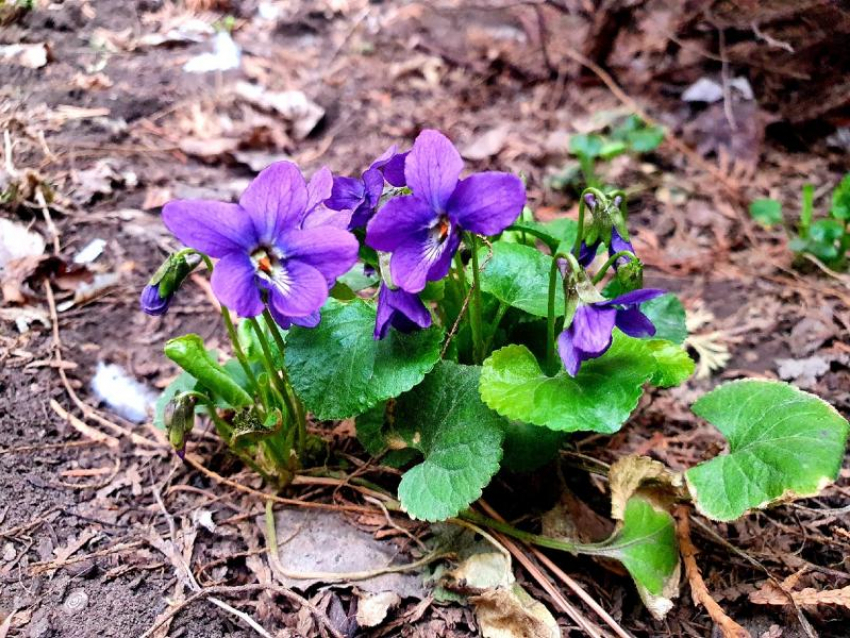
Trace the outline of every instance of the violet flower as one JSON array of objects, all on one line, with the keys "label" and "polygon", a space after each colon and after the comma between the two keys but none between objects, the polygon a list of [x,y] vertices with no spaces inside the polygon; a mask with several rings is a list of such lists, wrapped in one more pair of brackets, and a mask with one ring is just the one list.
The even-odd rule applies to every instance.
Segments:
[{"label": "violet flower", "polygon": [[431,314],[418,295],[407,292],[400,288],[394,290],[382,283],[378,296],[377,315],[374,335],[374,339],[383,339],[391,326],[402,333],[408,333],[418,329],[424,329],[430,327],[432,322]]},{"label": "violet flower", "polygon": [[348,227],[351,229],[364,226],[374,214],[383,193],[385,181],[396,187],[405,187],[404,168],[405,160],[408,153],[397,153],[397,146],[393,145],[371,164],[360,178],[338,176],[334,178],[332,192],[326,204],[329,209],[340,211],[352,211]]},{"label": "violet flower", "polygon": [[152,316],[160,316],[166,314],[173,297],[173,293],[163,296],[160,293],[159,285],[147,284],[143,289],[140,298],[140,305],[143,312]]},{"label": "violet flower", "polygon": [[[634,249],[630,241],[624,240],[615,227],[611,228],[611,237],[608,243],[608,253],[609,257],[619,252],[628,251],[634,254]],[[588,267],[594,260],[602,240],[598,240],[589,246],[583,241],[580,247],[578,262],[583,267]],[[620,257],[614,264],[615,269],[627,261],[628,257]]]},{"label": "violet flower", "polygon": [[366,244],[379,251],[392,253],[390,266],[393,283],[410,293],[419,293],[427,282],[438,280],[446,276],[464,230],[483,235],[497,235],[510,225],[521,212],[526,200],[525,189],[520,179],[510,173],[484,172],[459,180],[463,164],[460,154],[448,139],[438,131],[426,130],[418,136],[406,160],[404,170],[407,186],[413,190],[412,195],[393,198],[381,208],[367,225]]},{"label": "violet flower", "polygon": [[200,200],[180,200],[168,203],[162,211],[165,224],[184,244],[219,260],[211,277],[212,289],[222,303],[245,318],[261,314],[266,303],[276,322],[286,329],[292,323],[308,327],[318,325],[319,312],[336,278],[349,270],[357,260],[358,242],[353,235],[344,230],[325,226],[310,228],[301,228],[318,191],[311,194],[297,166],[289,162],[278,162],[263,170],[248,187],[237,204]]},{"label": "violet flower", "polygon": [[655,325],[638,309],[640,304],[665,294],[665,291],[656,289],[635,290],[610,300],[592,303],[579,303],[571,325],[559,335],[557,346],[560,357],[568,374],[573,377],[577,375],[584,361],[602,356],[612,344],[614,326],[629,336],[638,338],[655,335]]}]

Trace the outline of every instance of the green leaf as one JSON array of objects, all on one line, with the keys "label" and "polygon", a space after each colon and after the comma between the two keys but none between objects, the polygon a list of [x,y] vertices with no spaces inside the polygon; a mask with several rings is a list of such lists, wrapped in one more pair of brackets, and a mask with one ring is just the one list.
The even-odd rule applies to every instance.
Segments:
[{"label": "green leaf", "polygon": [[384,340],[375,340],[373,336],[376,314],[374,305],[358,298],[350,302],[328,301],[322,311],[322,322],[315,328],[292,327],[287,337],[286,362],[294,388],[309,410],[320,420],[342,419],[361,414],[378,403],[401,394],[419,383],[439,359],[443,333],[437,326],[405,335],[391,329]]},{"label": "green leaf", "polygon": [[[548,317],[548,297],[549,275],[553,259],[532,247],[519,244],[498,241],[493,243],[493,254],[480,273],[480,278],[482,290],[504,303],[539,317]],[[555,306],[558,316],[563,315],[564,302],[562,286],[557,285]],[[483,263],[489,253],[489,248],[483,248],[479,259]]]},{"label": "green leaf", "polygon": [[649,339],[644,342],[655,360],[656,368],[650,381],[652,385],[659,387],[670,387],[682,384],[692,375],[695,369],[695,364],[685,349],[675,343],[662,339]]},{"label": "green leaf", "polygon": [[191,391],[195,390],[198,381],[190,374],[184,371],[167,386],[160,395],[155,404],[155,411],[153,423],[155,427],[163,430],[166,428],[165,419],[165,411],[168,404],[175,396],[183,392]]},{"label": "green leaf", "polygon": [[250,406],[254,403],[253,399],[206,350],[202,338],[194,334],[188,334],[166,342],[164,351],[167,356],[199,381],[203,386],[223,399],[232,407],[237,408]]},{"label": "green leaf", "polygon": [[650,126],[639,130],[631,131],[626,136],[627,142],[631,150],[637,153],[648,153],[658,148],[665,138],[665,132],[664,127]]},{"label": "green leaf", "polygon": [[750,216],[757,222],[765,228],[769,228],[775,224],[781,223],[783,219],[782,212],[782,204],[778,200],[767,198],[757,199],[750,203],[749,210]]},{"label": "green leaf", "polygon": [[604,138],[597,134],[576,134],[571,137],[569,143],[569,152],[575,155],[581,155],[588,158],[594,158],[599,156],[602,150],[604,143]]},{"label": "green leaf", "polygon": [[622,524],[612,537],[600,544],[590,553],[615,559],[622,563],[632,577],[642,599],[649,610],[656,619],[662,619],[672,607],[672,599],[678,595],[680,569],[679,554],[674,521],[671,515],[643,496],[635,495],[627,501]]},{"label": "green leaf", "polygon": [[617,140],[607,140],[602,146],[599,152],[599,156],[605,160],[610,160],[622,154],[628,150],[627,144],[625,142]]},{"label": "green leaf", "polygon": [[588,431],[611,433],[618,431],[637,404],[643,390],[643,386],[655,373],[656,363],[643,340],[633,339],[615,330],[614,341],[610,349],[602,357],[584,362],[578,375],[573,379],[562,369],[552,378],[543,373],[535,357],[524,345],[510,345],[495,352],[484,362],[480,386],[481,396],[485,403],[504,417],[543,426],[561,432]]},{"label": "green leaf", "polygon": [[640,309],[650,320],[656,328],[655,338],[662,339],[678,344],[682,344],[688,336],[686,324],[686,313],[684,307],[678,297],[672,293],[668,293],[640,305]]},{"label": "green leaf", "polygon": [[374,273],[370,275],[366,275],[364,271],[364,264],[359,262],[346,273],[336,280],[345,285],[353,291],[356,292],[375,286],[379,283],[380,279],[378,275]]},{"label": "green leaf", "polygon": [[432,521],[442,520],[456,515],[480,497],[483,489],[498,470],[502,454],[502,420],[482,403],[478,395],[480,368],[442,360],[420,385],[398,399],[395,411],[399,434],[424,454],[424,461],[405,473],[398,488],[398,493],[403,509],[414,518]]},{"label": "green leaf", "polygon": [[846,221],[850,219],[850,174],[847,174],[842,180],[833,192],[832,199],[832,205],[830,213],[834,218]]},{"label": "green leaf", "polygon": [[559,246],[566,245],[572,247],[576,237],[578,225],[575,220],[567,218],[558,218],[548,222],[528,221],[519,221],[513,224],[511,228],[518,231],[524,231],[528,234],[539,239],[553,252],[557,251]]},{"label": "green leaf", "polygon": [[698,510],[707,517],[721,521],[731,521],[756,508],[762,508],[778,501],[814,496],[837,477],[843,458],[848,432],[848,423],[833,407],[817,397],[782,382],[743,380],[725,384],[700,398],[692,407],[694,413],[716,426],[729,442],[729,452],[689,469],[685,474],[688,487]]}]

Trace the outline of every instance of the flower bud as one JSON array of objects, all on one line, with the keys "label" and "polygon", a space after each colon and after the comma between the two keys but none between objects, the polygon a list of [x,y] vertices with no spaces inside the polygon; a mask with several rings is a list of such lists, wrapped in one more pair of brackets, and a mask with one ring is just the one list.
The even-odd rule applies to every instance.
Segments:
[{"label": "flower bud", "polygon": [[624,260],[616,271],[616,277],[621,286],[623,291],[627,292],[638,289],[643,288],[643,264],[637,259]]},{"label": "flower bud", "polygon": [[160,316],[166,313],[174,294],[186,278],[200,262],[200,258],[195,255],[187,255],[182,251],[170,255],[157,270],[144,288],[140,297],[140,305],[143,312],[153,316]]},{"label": "flower bud", "polygon": [[165,415],[165,424],[169,441],[175,450],[178,456],[182,459],[185,453],[185,436],[194,428],[195,407],[196,397],[184,394],[176,397],[167,404]]}]

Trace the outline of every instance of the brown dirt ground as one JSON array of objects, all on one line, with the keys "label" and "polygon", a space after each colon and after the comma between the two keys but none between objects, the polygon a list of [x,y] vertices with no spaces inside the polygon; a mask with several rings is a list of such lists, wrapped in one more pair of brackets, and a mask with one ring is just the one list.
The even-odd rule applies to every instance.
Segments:
[{"label": "brown dirt ground", "polygon": [[[39,171],[58,195],[52,210],[66,263],[94,237],[108,242],[92,269],[119,273],[119,284],[94,300],[61,313],[58,326],[70,384],[94,406],[88,384],[99,361],[116,363],[154,387],[163,387],[176,372],[159,353],[168,336],[196,331],[214,346],[223,338],[201,282],[186,287],[179,303],[160,321],[137,312],[137,294],[172,242],[159,222],[159,206],[170,197],[229,197],[252,172],[230,152],[193,154],[183,141],[237,137],[243,150],[289,154],[309,173],[325,164],[341,174],[356,171],[391,143],[407,144],[422,127],[440,127],[463,148],[496,126],[508,131],[499,149],[471,165],[524,172],[532,202],[541,215],[574,214],[572,196],[547,190],[545,177],[567,160],[563,137],[603,111],[621,107],[616,98],[593,78],[579,80],[563,34],[582,34],[587,25],[578,12],[546,11],[542,36],[533,6],[452,3],[281,2],[276,20],[257,21],[255,2],[199,16],[211,22],[231,13],[236,19],[235,39],[244,49],[242,70],[193,76],[181,71],[184,60],[209,48],[209,43],[134,48],[127,43],[188,12],[157,0],[68,0],[39,8],[0,32],[0,44],[49,42],[52,60],[42,69],[0,65],[0,117],[15,144],[14,165]],[[199,508],[210,509],[224,533],[197,532],[193,568],[220,559],[225,568],[200,574],[201,584],[247,584],[259,578],[242,555],[261,541],[252,519],[263,508],[255,498],[222,489],[160,448],[143,449],[122,438],[118,450],[89,444],[49,406],[51,399],[78,415],[52,364],[52,331],[38,324],[22,335],[7,321],[0,326],[0,636],[137,636],[147,630],[176,593],[174,567],[148,540],[169,530],[153,490],[161,491],[166,509],[183,521]],[[613,162],[607,179],[633,188],[631,225],[639,252],[649,265],[648,282],[679,292],[690,310],[708,313],[697,334],[716,332],[733,356],[724,371],[646,400],[629,425],[616,437],[577,437],[575,449],[609,462],[628,452],[648,453],[678,469],[719,451],[722,441],[686,411],[690,401],[720,380],[748,375],[777,378],[777,359],[822,356],[831,366],[810,387],[846,414],[850,409],[847,333],[850,317],[848,288],[813,268],[794,271],[783,233],[756,228],[742,216],[741,202],[771,193],[795,213],[801,184],[814,182],[822,210],[828,190],[850,166],[819,137],[806,140],[805,149],[768,129],[745,142],[758,150],[758,170],[682,154],[668,144],[647,157]],[[799,506],[783,506],[714,529],[781,579],[802,569],[806,585],[824,588],[850,585],[850,522],[844,510],[850,486],[846,469],[837,485]],[[713,636],[711,622],[685,592],[665,623],[651,622],[627,579],[585,560],[558,557],[559,563],[635,636]],[[707,584],[730,613],[758,636],[777,624],[789,636],[801,635],[794,612],[750,605],[746,594],[765,579],[764,573],[704,534],[695,536]],[[271,90],[300,89],[326,110],[325,118],[304,140],[284,121],[251,109],[232,96],[234,83],[247,78]],[[468,609],[434,604],[422,612],[410,601],[391,614],[387,627],[358,635],[451,636],[479,635]],[[508,518],[539,514],[551,506],[559,491],[551,466],[532,476],[498,480],[486,495]],[[675,96],[684,79],[632,84],[627,66],[617,74],[628,92],[680,137],[711,134],[687,132],[695,116]],[[182,611],[170,628],[171,636],[248,636],[251,630],[207,601]],[[308,615],[282,599],[270,607],[257,595],[245,607],[283,635],[318,635]],[[310,590],[308,596],[338,627],[350,631],[351,595]],[[847,636],[848,611],[825,607],[805,612],[821,636]],[[221,475],[243,472],[208,439],[198,439],[194,452]],[[604,513],[604,489],[565,464],[566,483]],[[90,194],[82,172],[107,159],[113,172],[109,192]],[[37,207],[0,208],[7,218],[29,220],[46,237],[51,237]],[[104,117],[57,118],[64,106],[109,110]],[[339,427],[328,431],[339,451],[365,457]],[[108,75],[110,87],[81,89],[74,78]],[[351,516],[352,524],[387,533],[381,519]],[[550,603],[543,590],[518,569],[518,576],[536,598]],[[26,291],[35,307],[47,309],[44,287]],[[70,552],[73,562],[46,572],[43,565]],[[566,616],[558,616],[566,635],[580,635]],[[82,609],[73,608],[81,589],[88,598]],[[73,471],[94,468],[105,472],[75,477]],[[73,296],[54,283],[60,302]],[[238,480],[258,486],[249,473]],[[17,611],[9,629],[2,620]],[[622,45],[635,47],[639,33]]]}]

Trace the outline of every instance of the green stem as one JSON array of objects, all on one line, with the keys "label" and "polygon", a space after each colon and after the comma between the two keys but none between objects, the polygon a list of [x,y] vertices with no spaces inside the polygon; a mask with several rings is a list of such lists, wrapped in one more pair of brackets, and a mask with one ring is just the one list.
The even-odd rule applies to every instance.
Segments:
[{"label": "green stem", "polygon": [[260,344],[267,373],[274,388],[278,393],[285,406],[290,412],[292,417],[295,418],[296,414],[290,403],[289,397],[282,379],[275,367],[274,361],[268,341],[263,331],[261,326],[255,317],[249,318],[249,320]]},{"label": "green stem", "polygon": [[584,197],[588,194],[592,194],[597,199],[597,205],[601,205],[604,195],[596,187],[588,187],[583,190],[580,196],[579,203],[579,212],[577,234],[571,253],[578,259],[580,255],[580,250],[582,242],[584,238],[584,226],[586,202]]},{"label": "green stem", "polygon": [[560,253],[553,258],[549,277],[548,298],[547,331],[546,370],[548,374],[553,375],[556,367],[555,330],[555,307],[558,278],[560,277],[560,272],[558,266],[558,260]]},{"label": "green stem", "polygon": [[473,362],[480,365],[483,361],[484,357],[483,326],[483,305],[481,292],[478,251],[478,243],[477,236],[473,233],[467,233],[467,239],[469,243],[471,251],[471,264],[473,280],[472,297],[470,301],[470,324],[472,333],[473,345]]},{"label": "green stem", "polygon": [[236,356],[249,382],[255,393],[258,392],[259,386],[257,381],[239,341],[238,335],[234,325],[229,311],[226,306],[221,305],[221,313]]},{"label": "green stem", "polygon": [[609,268],[615,264],[618,259],[625,257],[632,261],[637,261],[637,257],[630,251],[624,250],[626,251],[620,251],[609,257],[609,258],[603,265],[592,279],[592,283],[595,285],[601,281]]},{"label": "green stem", "polygon": [[488,517],[471,510],[467,510],[459,515],[458,518],[484,526],[522,541],[543,547],[569,552],[574,554],[581,553],[585,546],[579,543],[573,543],[527,532],[518,529],[508,524]]},{"label": "green stem", "polygon": [[493,341],[501,321],[509,308],[509,305],[499,301],[499,305],[487,338],[484,345],[484,351],[485,353],[489,352]]},{"label": "green stem", "polygon": [[[298,439],[297,448],[299,460],[303,457],[304,450],[306,446],[307,436],[305,412],[300,400],[295,393],[288,376],[285,366],[280,370],[287,392],[285,396],[287,400],[287,406],[290,410],[294,410],[294,416],[296,420],[298,429]],[[270,328],[270,332],[283,358],[285,351],[285,342],[268,308],[264,308],[263,315],[266,323]]]}]

